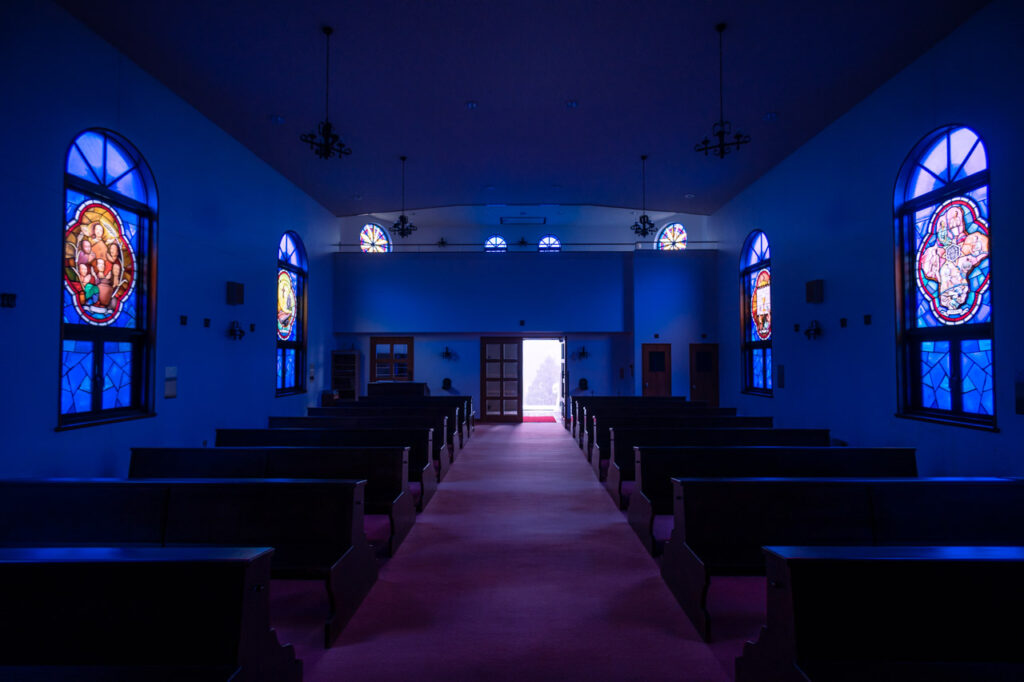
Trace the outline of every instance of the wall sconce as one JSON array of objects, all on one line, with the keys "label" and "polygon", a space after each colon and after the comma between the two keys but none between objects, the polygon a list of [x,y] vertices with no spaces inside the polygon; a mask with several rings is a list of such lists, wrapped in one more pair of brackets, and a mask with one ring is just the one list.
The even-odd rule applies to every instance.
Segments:
[{"label": "wall sconce", "polygon": [[243,338],[245,334],[238,321],[232,321],[229,328],[227,332],[228,337],[235,340],[239,340]]},{"label": "wall sconce", "polygon": [[818,338],[823,332],[819,322],[816,320],[812,320],[807,327],[804,332],[806,337],[810,340]]},{"label": "wall sconce", "polygon": [[578,359],[584,359],[588,358],[590,354],[586,349],[585,346],[581,346],[574,355]]},{"label": "wall sconce", "polygon": [[454,360],[455,354],[446,346],[444,350],[439,355],[444,359],[450,361]]}]

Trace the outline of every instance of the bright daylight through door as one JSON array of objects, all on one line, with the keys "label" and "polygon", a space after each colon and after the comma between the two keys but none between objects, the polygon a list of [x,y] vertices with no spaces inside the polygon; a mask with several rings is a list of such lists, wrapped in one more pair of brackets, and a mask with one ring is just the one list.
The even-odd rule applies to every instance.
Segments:
[{"label": "bright daylight through door", "polygon": [[559,413],[561,401],[562,343],[560,339],[523,339],[523,383],[524,387],[523,406],[524,417],[550,417],[555,420]]}]

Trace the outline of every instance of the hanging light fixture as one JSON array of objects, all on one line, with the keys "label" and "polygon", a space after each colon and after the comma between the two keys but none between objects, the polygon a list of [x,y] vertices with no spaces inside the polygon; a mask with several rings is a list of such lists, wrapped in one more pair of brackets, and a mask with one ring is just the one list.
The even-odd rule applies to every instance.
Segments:
[{"label": "hanging light fixture", "polygon": [[630,227],[638,237],[647,237],[655,232],[656,228],[653,222],[646,214],[646,165],[647,155],[641,155],[642,167],[642,213],[638,220]]},{"label": "hanging light fixture", "polygon": [[410,222],[408,218],[405,214],[405,168],[406,156],[401,156],[400,159],[402,163],[402,209],[398,221],[393,224],[390,231],[404,238],[410,236],[412,232],[417,230],[416,226]]},{"label": "hanging light fixture", "polygon": [[322,31],[325,36],[326,46],[325,93],[325,119],[319,123],[317,132],[304,134],[299,137],[301,141],[308,144],[313,152],[321,159],[328,159],[336,155],[340,158],[351,154],[352,150],[341,141],[329,120],[329,93],[330,37],[333,32],[332,26],[323,26]]},{"label": "hanging light fixture", "polygon": [[724,119],[723,92],[722,47],[722,35],[726,27],[726,23],[718,23],[715,28],[719,35],[719,80],[720,102],[720,116],[718,122],[713,125],[711,138],[716,138],[717,142],[713,144],[707,136],[694,146],[697,153],[703,152],[707,156],[711,154],[723,159],[734,147],[737,151],[741,145],[751,142],[750,136],[739,132],[732,133],[731,123]]}]

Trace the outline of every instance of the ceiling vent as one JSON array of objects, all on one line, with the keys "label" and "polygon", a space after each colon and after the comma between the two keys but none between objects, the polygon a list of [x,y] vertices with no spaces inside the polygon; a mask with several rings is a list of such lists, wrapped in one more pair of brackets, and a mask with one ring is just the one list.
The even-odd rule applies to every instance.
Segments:
[{"label": "ceiling vent", "polygon": [[510,217],[501,217],[499,222],[503,225],[546,225],[546,217],[538,216],[512,216]]}]

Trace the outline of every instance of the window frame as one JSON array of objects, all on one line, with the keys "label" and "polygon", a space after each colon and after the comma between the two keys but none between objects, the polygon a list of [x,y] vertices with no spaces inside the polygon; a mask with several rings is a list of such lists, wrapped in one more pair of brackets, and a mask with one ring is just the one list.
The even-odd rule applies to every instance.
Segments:
[{"label": "window frame", "polygon": [[[275,271],[275,320],[277,307],[276,300],[276,283],[279,271],[283,269],[295,276],[298,290],[296,300],[297,320],[295,324],[297,339],[284,341],[277,334],[277,324],[274,325],[275,343],[275,363],[279,355],[282,359],[280,373],[275,369],[275,397],[279,397],[307,393],[307,324],[308,260],[303,242],[296,232],[289,230],[282,234],[278,241],[278,256]],[[285,236],[289,236],[300,256],[301,266],[296,266],[281,258],[281,244]],[[295,386],[284,387],[285,359],[287,350],[295,350]]]},{"label": "window frame", "polygon": [[[412,382],[414,378],[414,336],[371,336],[370,341],[370,351],[369,355],[370,369],[370,381]],[[391,366],[390,376],[381,378],[377,377],[377,345],[390,344],[390,359],[387,364]],[[395,361],[394,356],[394,348],[396,344],[406,344],[408,349],[406,364],[408,364],[408,375],[404,377],[396,377],[394,370]]]},{"label": "window frame", "polygon": [[[986,430],[997,430],[996,407],[998,396],[994,352],[995,295],[990,281],[988,288],[991,308],[988,321],[930,327],[916,327],[917,253],[915,241],[915,214],[930,207],[936,209],[950,199],[967,195],[982,188],[986,190],[986,212],[990,215],[990,169],[987,158],[989,148],[980,134],[972,127],[960,124],[948,124],[929,132],[915,144],[901,166],[895,183],[893,209],[894,236],[897,385],[897,417]],[[948,165],[950,136],[960,129],[966,129],[975,135],[986,155],[986,167],[982,170],[958,180],[953,180],[916,197],[906,199],[908,186],[924,156],[941,139],[946,137]],[[993,354],[991,375],[992,397],[992,415],[985,415],[963,411],[962,343],[971,340],[987,341]],[[922,344],[929,342],[949,342],[949,378],[951,410],[924,407],[922,391]],[[989,228],[989,258],[991,258],[991,232]]]},{"label": "window frame", "polygon": [[[136,276],[137,328],[64,323],[64,266],[62,254],[59,310],[61,316],[58,336],[57,431],[67,430],[155,416],[155,371],[157,272],[157,238],[159,222],[158,189],[151,168],[137,147],[121,134],[105,128],[86,128],[75,134],[64,156],[61,235],[62,245],[68,228],[67,203],[69,190],[91,199],[100,201],[115,209],[131,212],[138,217],[138,246],[134,258],[138,272]],[[126,407],[102,408],[103,389],[90,391],[92,409],[86,412],[62,412],[65,341],[81,341],[93,344],[90,383],[102,386],[104,382],[104,344],[109,343],[131,343],[131,405]],[[106,173],[106,144],[109,139],[135,163],[120,178],[137,169],[145,188],[147,201],[143,202],[109,189],[118,178],[105,185],[100,185],[73,174],[68,170],[69,162],[79,140],[88,133],[98,134],[104,139],[103,166]]]},{"label": "window frame", "polygon": [[491,235],[485,240],[484,247],[484,253],[506,253],[508,250],[507,240],[501,235],[496,233]]},{"label": "window frame", "polygon": [[[766,233],[759,229],[754,229],[745,239],[740,255],[740,288],[741,300],[740,304],[741,360],[741,393],[765,397],[774,397],[774,374],[771,370],[774,360],[773,344],[775,325],[772,323],[772,332],[768,339],[754,341],[749,339],[751,319],[750,303],[753,293],[751,286],[752,276],[767,268],[770,278],[774,281],[774,273],[771,266],[771,245]],[[757,238],[762,235],[765,237],[767,257],[748,265],[748,255],[753,251]],[[762,375],[765,379],[765,383],[772,385],[760,388],[753,385],[755,352],[761,348]]]}]

